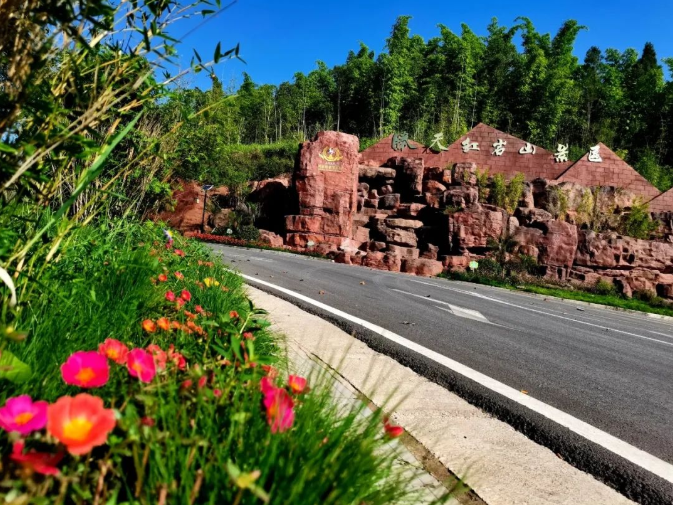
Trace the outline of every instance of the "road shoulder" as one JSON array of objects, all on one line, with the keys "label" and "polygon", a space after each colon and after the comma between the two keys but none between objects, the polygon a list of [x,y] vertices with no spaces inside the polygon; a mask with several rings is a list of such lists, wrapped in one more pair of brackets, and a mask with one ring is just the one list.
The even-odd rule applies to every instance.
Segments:
[{"label": "road shoulder", "polygon": [[548,449],[536,444],[509,426],[478,409],[442,387],[429,381],[392,359],[375,351],[329,322],[306,312],[288,302],[249,286],[249,295],[256,305],[267,310],[274,330],[286,336],[289,348],[294,347],[334,369],[347,383],[377,406],[390,405],[394,420],[402,426],[453,474],[465,476],[467,484],[488,504],[552,503],[561,504],[633,503],[626,498],[589,475],[564,462]]}]

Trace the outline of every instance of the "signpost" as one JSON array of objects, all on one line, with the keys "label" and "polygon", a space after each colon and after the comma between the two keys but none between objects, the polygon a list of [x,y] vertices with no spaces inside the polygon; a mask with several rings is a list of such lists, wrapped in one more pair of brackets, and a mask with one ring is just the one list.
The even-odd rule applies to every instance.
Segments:
[{"label": "signpost", "polygon": [[202,215],[201,232],[201,233],[205,233],[205,220],[206,206],[207,192],[213,188],[215,186],[208,184],[203,184],[202,188],[204,192],[203,211]]}]

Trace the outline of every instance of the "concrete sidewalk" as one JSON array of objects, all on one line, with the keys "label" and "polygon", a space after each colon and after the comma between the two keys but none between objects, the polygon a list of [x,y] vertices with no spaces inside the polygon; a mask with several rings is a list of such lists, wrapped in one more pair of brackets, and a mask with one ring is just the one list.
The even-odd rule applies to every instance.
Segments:
[{"label": "concrete sidewalk", "polygon": [[[479,503],[480,499],[491,505],[510,504],[566,504],[570,505],[623,504],[634,503],[605,485],[561,460],[549,450],[534,443],[508,425],[488,415],[442,387],[427,380],[388,357],[376,352],[335,326],[285,301],[249,286],[248,293],[257,306],[268,311],[273,330],[286,336],[288,353],[291,361],[299,370],[318,365],[336,371],[335,376],[350,386],[343,395],[354,399],[357,392],[365,396],[374,404],[392,411],[394,421],[399,424],[453,474],[462,476],[477,496],[466,496],[461,502]],[[437,483],[428,478],[421,483],[432,494]]]}]

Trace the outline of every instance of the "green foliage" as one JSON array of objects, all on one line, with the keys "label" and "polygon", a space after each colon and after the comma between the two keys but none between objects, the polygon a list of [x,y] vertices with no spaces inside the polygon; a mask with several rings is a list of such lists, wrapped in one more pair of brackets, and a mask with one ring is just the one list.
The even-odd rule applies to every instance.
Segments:
[{"label": "green foliage", "polygon": [[592,292],[593,292],[599,295],[608,296],[615,296],[618,294],[614,283],[609,282],[603,279],[598,279],[596,283],[593,288]]},{"label": "green foliage", "polygon": [[498,207],[505,208],[507,204],[507,185],[503,174],[497,174],[493,176],[490,194],[490,198],[492,203]]},{"label": "green foliage", "polygon": [[673,167],[667,166],[663,166],[658,162],[659,158],[655,152],[651,149],[645,149],[638,160],[634,164],[635,169],[661,191],[665,191],[673,186]]},{"label": "green foliage", "polygon": [[260,234],[258,229],[253,225],[244,225],[237,229],[235,235],[236,237],[247,241],[255,241],[259,239]]},{"label": "green foliage", "polygon": [[489,182],[489,173],[488,168],[482,171],[477,168],[476,173],[477,186],[479,193],[479,201],[484,204],[489,198],[490,193]]},{"label": "green foliage", "polygon": [[659,223],[651,219],[647,203],[636,202],[628,213],[622,220],[620,228],[620,232],[625,235],[641,239],[647,239],[659,228]]},{"label": "green foliage", "polygon": [[[489,195],[492,203],[497,206],[506,209],[510,214],[514,212],[523,194],[525,182],[525,178],[523,174],[517,173],[510,181],[506,181],[503,174],[497,174],[493,176]],[[483,174],[478,174],[478,185],[480,184],[479,179],[480,175],[483,179]],[[480,196],[481,198],[481,189]]]}]

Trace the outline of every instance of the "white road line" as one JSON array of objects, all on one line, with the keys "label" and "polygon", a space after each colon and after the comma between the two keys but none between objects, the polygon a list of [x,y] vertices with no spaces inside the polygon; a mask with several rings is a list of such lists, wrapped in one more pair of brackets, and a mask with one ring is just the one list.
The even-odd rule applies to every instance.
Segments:
[{"label": "white road line", "polygon": [[673,342],[670,342],[644,336],[610,327],[592,323],[560,315],[550,312],[534,309],[509,302],[478,293],[458,289],[415,280],[412,281],[414,282],[431,286],[475,297],[484,299],[505,305],[515,307],[524,310],[578,323],[593,327],[604,329],[608,329],[613,332],[619,333],[663,344],[673,346]]},{"label": "white road line", "polygon": [[457,316],[489,324],[493,324],[481,313],[478,311],[454,305],[443,301],[401,290],[394,288],[390,288],[391,290],[428,301],[433,303],[437,303],[445,305],[449,307],[449,309],[445,309],[441,307],[438,308],[445,310]]},{"label": "white road line", "polygon": [[673,465],[666,462],[571,415],[544,403],[441,354],[424,347],[391,331],[296,292],[241,273],[244,279],[268,287],[319,308],[327,312],[370,330],[399,345],[424,356],[469,379],[511,400],[516,402],[612,452],[673,484]]}]

